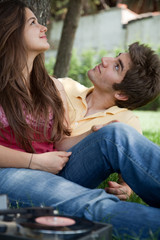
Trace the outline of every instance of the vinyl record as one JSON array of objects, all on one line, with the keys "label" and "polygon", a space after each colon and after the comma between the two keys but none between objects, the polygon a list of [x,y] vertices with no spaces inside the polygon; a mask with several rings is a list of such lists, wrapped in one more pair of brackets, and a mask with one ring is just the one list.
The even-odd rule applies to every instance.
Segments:
[{"label": "vinyl record", "polygon": [[34,232],[49,234],[63,235],[82,234],[87,233],[92,231],[94,226],[94,223],[85,219],[81,219],[81,218],[67,216],[57,215],[50,215],[52,214],[37,217],[33,216],[31,218],[30,213],[28,216],[24,215],[21,216],[16,219],[16,221],[19,225],[23,227],[31,230]]}]

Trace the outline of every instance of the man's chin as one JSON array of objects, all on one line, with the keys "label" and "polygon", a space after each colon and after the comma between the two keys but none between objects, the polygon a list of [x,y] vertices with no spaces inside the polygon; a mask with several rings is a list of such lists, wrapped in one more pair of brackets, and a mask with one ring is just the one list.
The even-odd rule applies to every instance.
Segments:
[{"label": "man's chin", "polygon": [[95,69],[90,69],[92,70],[89,70],[87,74],[90,81],[94,84],[95,75],[94,70]]},{"label": "man's chin", "polygon": [[91,78],[92,80],[92,73],[93,69],[90,69],[87,73],[89,79],[92,81]]}]

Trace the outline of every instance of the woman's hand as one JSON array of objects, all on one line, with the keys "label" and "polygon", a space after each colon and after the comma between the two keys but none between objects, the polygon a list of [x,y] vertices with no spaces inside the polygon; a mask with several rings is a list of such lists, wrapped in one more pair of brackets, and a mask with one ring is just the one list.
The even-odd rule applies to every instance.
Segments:
[{"label": "woman's hand", "polygon": [[31,170],[32,169],[35,169],[49,172],[54,174],[58,174],[65,166],[69,159],[69,157],[71,154],[71,152],[57,151],[53,151],[55,152],[48,152],[40,154],[33,154],[32,161],[30,165]]}]

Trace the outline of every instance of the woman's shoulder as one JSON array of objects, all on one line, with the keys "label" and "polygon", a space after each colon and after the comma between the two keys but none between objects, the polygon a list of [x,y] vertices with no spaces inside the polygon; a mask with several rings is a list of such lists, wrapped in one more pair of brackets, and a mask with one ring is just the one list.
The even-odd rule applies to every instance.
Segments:
[{"label": "woman's shoulder", "polygon": [[59,92],[64,91],[64,88],[62,83],[56,78],[52,76],[49,77],[52,79],[56,86]]},{"label": "woman's shoulder", "polygon": [[54,82],[60,94],[60,96],[62,100],[64,106],[65,114],[65,119],[67,123],[67,126],[69,122],[68,109],[67,100],[67,96],[63,85],[59,80],[51,76],[50,76],[51,78]]},{"label": "woman's shoulder", "polygon": [[67,99],[66,98],[66,94],[63,84],[57,79],[52,76],[50,76],[52,80],[53,80],[55,84],[57,89],[58,89],[59,92],[64,105],[66,105]]}]

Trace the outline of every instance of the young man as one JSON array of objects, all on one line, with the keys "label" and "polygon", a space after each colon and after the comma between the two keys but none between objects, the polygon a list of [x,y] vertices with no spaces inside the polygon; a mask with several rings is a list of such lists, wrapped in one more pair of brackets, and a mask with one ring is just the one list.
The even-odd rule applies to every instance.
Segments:
[{"label": "young man", "polygon": [[[151,49],[143,45],[139,45],[138,43],[130,45],[128,53],[122,53],[115,58],[111,58],[103,57],[101,63],[94,68],[88,71],[88,76],[94,86],[89,89],[85,87],[73,80],[68,78],[60,79],[64,87],[68,97],[68,102],[70,117],[72,132],[72,136],[77,136],[86,132],[94,125],[105,124],[115,120],[125,123],[133,127],[141,133],[141,130],[138,118],[129,109],[134,109],[143,105],[154,99],[160,93],[160,77],[159,58]],[[120,177],[120,184],[113,182],[109,182],[109,188],[107,188],[107,192],[117,195],[122,200],[126,200],[132,191]]]},{"label": "young man", "polygon": [[133,110],[146,104],[156,98],[160,93],[160,60],[157,54],[154,53],[150,48],[143,45],[143,44],[134,43],[129,46],[129,53],[122,53],[118,56],[114,58],[103,57],[101,63],[94,68],[88,71],[88,76],[94,86],[94,87],[88,89],[79,83],[68,78],[60,79],[67,93],[70,117],[72,132],[72,136],[76,136],[85,132],[91,128],[91,126],[99,124],[104,124],[113,120],[118,120],[130,125],[140,132],[141,132],[139,121],[132,112],[127,110]]}]

